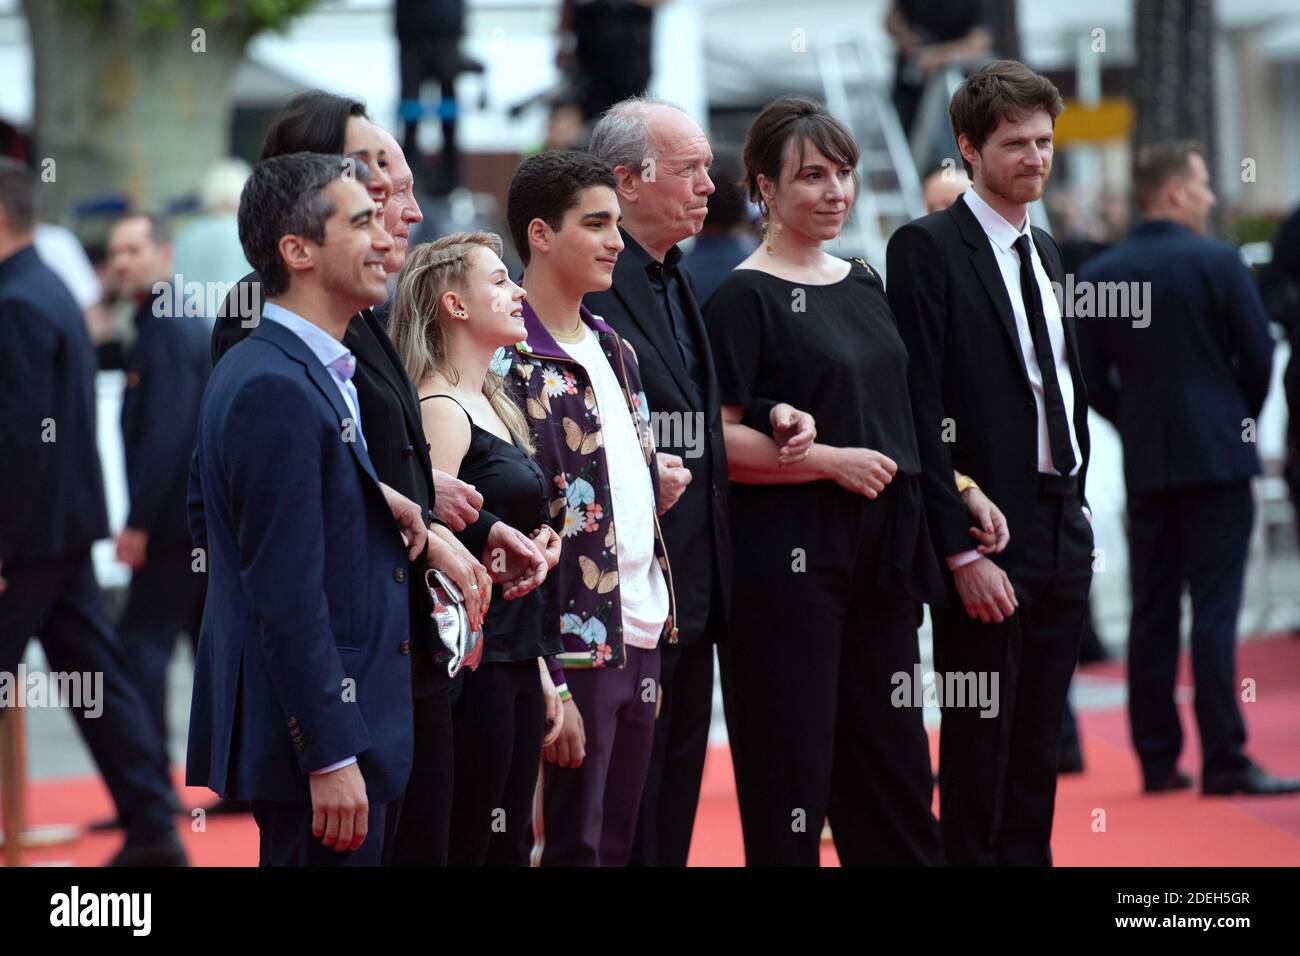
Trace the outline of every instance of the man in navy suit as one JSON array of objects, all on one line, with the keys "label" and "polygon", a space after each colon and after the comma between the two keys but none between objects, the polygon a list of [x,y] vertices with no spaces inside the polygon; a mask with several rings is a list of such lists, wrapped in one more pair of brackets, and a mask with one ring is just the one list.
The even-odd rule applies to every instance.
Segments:
[{"label": "man in navy suit", "polygon": [[127,675],[125,659],[110,626],[91,560],[91,544],[109,534],[95,434],[94,383],[96,360],[79,306],[59,279],[40,260],[33,245],[33,188],[26,168],[12,160],[0,159],[0,672],[13,675],[30,636],[38,636],[53,671],[88,679],[102,673],[102,697],[94,709],[73,706],[73,714],[109,789],[126,832],[125,843],[113,865],[185,865],[186,858],[171,821],[171,794],[163,739],[155,733],[142,700]]},{"label": "man in navy suit", "polygon": [[159,735],[166,739],[165,701],[166,673],[178,633],[184,632],[196,648],[207,582],[202,565],[195,560],[186,515],[188,471],[195,440],[199,406],[211,365],[208,355],[208,326],[194,305],[173,294],[171,248],[165,224],[154,216],[136,213],[121,217],[110,230],[107,244],[108,264],[122,292],[136,303],[136,337],[126,356],[126,383],[121,418],[130,503],[126,524],[116,539],[117,558],[132,568],[131,586],[118,629],[136,681]]},{"label": "man in navy suit", "polygon": [[[203,399],[190,486],[190,523],[196,544],[207,550],[208,592],[195,675],[186,781],[251,803],[261,836],[262,865],[378,865],[387,804],[403,792],[411,768],[413,729],[407,577],[411,572],[392,491],[380,485],[369,457],[357,394],[351,380],[356,358],[341,342],[352,315],[386,298],[384,256],[393,244],[365,187],[366,167],[337,157],[300,153],[269,158],[255,169],[241,195],[239,230],[246,257],[261,276],[265,304],[258,327],[216,366]],[[413,553],[423,550],[425,536],[418,507],[405,500],[406,513]]]},{"label": "man in navy suit", "polygon": [[1186,789],[1193,781],[1177,767],[1183,736],[1173,697],[1180,635],[1180,604],[1183,587],[1189,588],[1193,607],[1192,646],[1196,720],[1202,743],[1203,794],[1273,794],[1300,791],[1300,781],[1273,778],[1244,754],[1245,728],[1237,700],[1235,638],[1254,512],[1250,479],[1261,472],[1254,431],[1270,382],[1273,342],[1256,284],[1234,247],[1205,237],[1208,215],[1215,202],[1201,146],[1191,142],[1154,144],[1139,153],[1133,181],[1143,218],[1126,241],[1087,262],[1078,275],[1082,289],[1094,288],[1101,303],[1102,282],[1124,283],[1131,301],[1146,302],[1144,315],[1099,316],[1079,323],[1088,391],[1094,408],[1117,427],[1122,438],[1128,503],[1132,606],[1128,654],[1129,716],[1147,793]]}]

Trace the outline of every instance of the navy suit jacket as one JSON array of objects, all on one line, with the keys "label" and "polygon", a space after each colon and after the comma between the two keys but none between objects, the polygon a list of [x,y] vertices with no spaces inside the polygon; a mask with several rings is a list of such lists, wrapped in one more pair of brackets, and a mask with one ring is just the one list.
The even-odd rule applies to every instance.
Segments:
[{"label": "navy suit jacket", "polygon": [[0,263],[0,562],[13,563],[84,553],[95,540],[106,537],[109,532],[96,439],[95,390],[96,359],[82,312],[60,279],[40,260],[33,246],[26,246]]},{"label": "navy suit jacket", "polygon": [[290,330],[268,320],[231,351],[214,370],[203,399],[190,488],[190,523],[195,543],[207,550],[208,589],[195,670],[186,781],[240,799],[308,801],[308,773],[357,754],[370,801],[387,802],[402,792],[409,776],[413,738],[407,557],[398,529],[384,500],[371,462],[359,439],[347,441],[342,422],[351,416],[332,378],[308,347]]},{"label": "navy suit jacket", "polygon": [[1172,221],[1149,221],[1139,224],[1125,241],[1087,262],[1078,273],[1079,282],[1150,282],[1149,327],[1134,327],[1132,316],[1078,319],[1085,373],[1092,406],[1119,429],[1123,445],[1126,486],[1130,494],[1243,480],[1261,472],[1256,442],[1243,440],[1244,420],[1258,418],[1270,385],[1273,344],[1266,314],[1254,280],[1233,246],[1206,238]]},{"label": "navy suit jacket", "polygon": [[146,300],[135,315],[138,334],[126,358],[127,385],[123,399],[121,417],[130,504],[127,526],[148,531],[150,550],[165,547],[189,548],[191,538],[185,511],[190,461],[195,442],[199,407],[210,370],[207,324],[196,316],[154,315],[155,301],[171,302],[170,292]]}]

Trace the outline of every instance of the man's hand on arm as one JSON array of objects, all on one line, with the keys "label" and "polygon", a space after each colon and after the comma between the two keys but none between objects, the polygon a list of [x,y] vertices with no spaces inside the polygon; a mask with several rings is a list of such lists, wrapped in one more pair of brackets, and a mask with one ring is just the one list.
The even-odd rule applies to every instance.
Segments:
[{"label": "man's hand on arm", "polygon": [[401,531],[403,542],[408,547],[408,560],[413,561],[426,551],[428,531],[424,523],[422,511],[418,505],[382,482],[380,487],[391,512]]},{"label": "man's hand on arm", "polygon": [[447,473],[434,469],[432,473],[435,489],[434,511],[437,518],[453,531],[460,532],[477,520],[479,511],[483,505],[482,495],[471,485]]},{"label": "man's hand on arm", "polygon": [[658,514],[662,515],[674,506],[693,478],[692,474],[685,466],[681,457],[663,452],[659,452],[655,455],[659,481],[659,505]]}]

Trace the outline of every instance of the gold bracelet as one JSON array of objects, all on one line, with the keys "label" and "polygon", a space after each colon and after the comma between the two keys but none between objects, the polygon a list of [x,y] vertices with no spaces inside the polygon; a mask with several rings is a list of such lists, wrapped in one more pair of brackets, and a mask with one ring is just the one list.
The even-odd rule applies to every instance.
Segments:
[{"label": "gold bracelet", "polygon": [[968,476],[959,474],[956,480],[956,488],[959,495],[965,491],[973,488],[978,490],[979,486],[973,479]]}]

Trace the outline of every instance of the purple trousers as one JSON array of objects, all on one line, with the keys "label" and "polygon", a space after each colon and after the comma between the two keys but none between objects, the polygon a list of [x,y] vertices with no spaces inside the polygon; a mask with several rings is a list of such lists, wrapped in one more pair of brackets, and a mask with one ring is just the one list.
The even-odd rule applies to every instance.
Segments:
[{"label": "purple trousers", "polygon": [[650,651],[628,646],[626,666],[622,669],[606,668],[565,671],[566,682],[583,721],[586,738],[585,759],[578,768],[564,768],[545,762],[542,781],[540,825],[534,820],[535,853],[541,849],[541,866],[626,866],[630,853],[652,750],[660,672],[659,649]]}]

